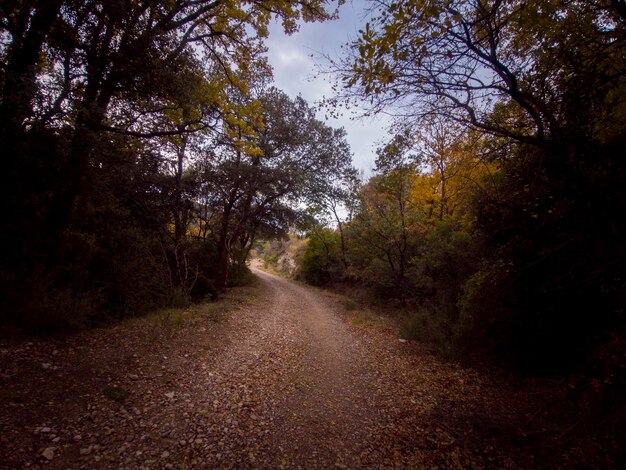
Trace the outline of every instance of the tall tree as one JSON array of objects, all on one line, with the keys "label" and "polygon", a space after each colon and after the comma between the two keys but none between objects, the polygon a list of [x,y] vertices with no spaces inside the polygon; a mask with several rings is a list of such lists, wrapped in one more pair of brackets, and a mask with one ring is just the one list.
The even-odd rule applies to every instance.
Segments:
[{"label": "tall tree", "polygon": [[[484,147],[480,151],[496,159],[499,170],[493,179],[495,191],[479,194],[473,212],[486,248],[484,265],[468,283],[465,305],[467,324],[474,322],[476,343],[484,342],[486,338],[504,337],[496,344],[539,368],[542,362],[557,367],[580,355],[599,331],[620,322],[625,284],[620,270],[624,260],[625,224],[615,215],[624,212],[625,139],[626,41],[622,2],[562,0],[403,0],[391,2],[373,1],[376,14],[353,44],[353,54],[335,66],[343,75],[346,96],[368,97],[374,111],[385,108],[403,124],[415,127],[435,115],[480,132]],[[487,309],[481,307],[488,299],[497,305]]]},{"label": "tall tree", "polygon": [[[131,255],[119,260],[125,268],[106,266],[107,252],[115,249],[106,220],[120,222],[139,253],[140,231],[146,229],[144,256],[154,254],[168,228],[168,215],[174,218],[174,238],[183,239],[189,215],[185,168],[190,135],[203,131],[218,131],[224,118],[246,120],[248,108],[233,106],[232,95],[248,95],[254,83],[271,77],[264,44],[272,17],[282,22],[286,33],[294,33],[299,21],[321,21],[333,18],[332,3],[326,0],[268,1],[184,0],[87,0],[28,0],[0,3],[0,144],[6,156],[0,183],[0,196],[7,243],[0,245],[2,291],[23,291],[22,300],[31,298],[27,292],[31,285],[46,285],[51,292],[68,292],[67,298],[117,298],[103,303],[122,305],[121,297],[101,285],[116,285],[117,292],[132,283]],[[163,175],[163,163],[175,155],[174,185]],[[127,283],[114,277],[123,270]],[[182,260],[174,277],[180,277]],[[39,283],[37,275],[50,281]]]},{"label": "tall tree", "polygon": [[421,227],[425,218],[425,201],[413,197],[418,183],[418,156],[412,153],[412,144],[407,135],[397,135],[384,147],[377,150],[376,169],[377,175],[364,185],[360,194],[360,205],[349,228],[354,247],[353,251],[355,262],[368,271],[369,281],[382,287],[384,295],[405,298],[408,292],[408,269],[420,237]]},{"label": "tall tree", "polygon": [[267,235],[283,232],[294,222],[298,204],[312,200],[328,187],[331,176],[345,171],[350,164],[350,154],[343,130],[335,130],[316,119],[314,110],[300,97],[293,99],[272,87],[255,100],[242,101],[242,105],[256,109],[257,119],[225,121],[220,138],[215,141],[212,149],[205,154],[202,164],[202,177],[207,183],[205,189],[217,196],[212,200],[214,218],[211,231],[216,240],[218,257],[215,279],[216,288],[221,289],[227,284],[229,266],[233,263],[242,265],[259,231],[265,231]]}]

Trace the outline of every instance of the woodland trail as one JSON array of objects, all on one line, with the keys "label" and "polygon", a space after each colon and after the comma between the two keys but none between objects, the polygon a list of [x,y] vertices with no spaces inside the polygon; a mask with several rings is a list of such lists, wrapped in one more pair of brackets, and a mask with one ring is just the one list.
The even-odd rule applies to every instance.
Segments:
[{"label": "woodland trail", "polygon": [[545,468],[565,457],[552,449],[545,455],[537,443],[545,444],[546,428],[538,429],[528,418],[534,410],[527,390],[517,390],[489,375],[461,367],[438,358],[416,343],[400,342],[391,327],[347,313],[339,298],[257,270],[258,286],[214,309],[210,303],[180,318],[142,319],[63,338],[0,342],[0,468],[461,468],[476,467],[505,468],[536,467],[538,457]]},{"label": "woodland trail", "polygon": [[377,378],[370,365],[365,347],[329,307],[328,302],[309,289],[272,275],[256,271],[276,299],[271,319],[289,331],[293,356],[289,358],[293,389],[284,402],[285,406],[278,415],[274,443],[282,464],[291,463],[302,467],[360,466],[376,446],[371,439],[371,432],[379,420],[375,386]]}]

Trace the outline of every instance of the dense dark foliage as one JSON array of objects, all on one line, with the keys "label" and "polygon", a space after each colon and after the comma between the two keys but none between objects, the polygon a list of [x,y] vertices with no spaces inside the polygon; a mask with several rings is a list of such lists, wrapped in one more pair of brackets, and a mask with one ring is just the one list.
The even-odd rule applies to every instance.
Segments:
[{"label": "dense dark foliage", "polygon": [[[287,33],[295,32],[297,20],[314,21],[331,18],[325,1],[166,1],[118,0],[114,1],[22,0],[0,3],[0,144],[5,159],[0,183],[3,241],[0,245],[0,321],[43,331],[79,326],[106,318],[135,314],[164,304],[179,304],[214,296],[229,283],[237,282],[247,273],[243,261],[256,234],[282,232],[292,218],[294,203],[302,199],[322,161],[331,170],[333,156],[323,147],[344,148],[344,135],[321,124],[302,100],[293,101],[264,85],[271,76],[262,45],[271,17],[280,19]],[[283,127],[288,118],[292,129]],[[346,161],[335,158],[336,166]]]},{"label": "dense dark foliage", "polygon": [[626,153],[626,62],[626,29],[623,2],[542,0],[532,1],[381,0],[373,3],[373,16],[344,61],[334,64],[345,85],[344,99],[368,97],[372,112],[384,109],[396,115],[400,134],[379,152],[376,174],[359,190],[360,205],[344,230],[348,238],[349,263],[361,282],[417,311],[409,322],[413,335],[437,341],[448,352],[482,351],[524,370],[546,373],[573,370],[595,354],[624,325],[626,242]]}]

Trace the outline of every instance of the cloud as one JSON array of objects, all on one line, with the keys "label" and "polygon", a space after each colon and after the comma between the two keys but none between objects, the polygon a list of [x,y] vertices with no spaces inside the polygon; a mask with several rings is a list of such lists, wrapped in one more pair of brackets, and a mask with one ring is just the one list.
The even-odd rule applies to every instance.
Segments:
[{"label": "cloud", "polygon": [[292,68],[300,66],[303,64],[308,64],[312,61],[300,51],[295,48],[291,47],[284,47],[276,46],[277,51],[275,55],[278,62],[282,67],[287,68]]},{"label": "cloud", "polygon": [[[270,27],[270,35],[267,42],[268,50],[268,59],[274,70],[275,86],[292,97],[300,95],[313,105],[317,101],[332,95],[332,77],[324,76],[315,76],[315,65],[323,61],[324,54],[332,56],[340,55],[340,47],[355,37],[359,28],[365,22],[365,2],[353,1],[341,7],[339,20],[322,23],[310,23],[302,24],[299,31],[290,36],[285,35],[279,23],[273,23]],[[350,119],[350,115],[326,119],[324,111],[319,111],[318,118],[335,127],[344,127],[347,132],[347,138],[354,154],[354,163],[357,168],[370,172],[375,158],[375,150],[386,137],[387,117],[381,117],[358,120]]]}]

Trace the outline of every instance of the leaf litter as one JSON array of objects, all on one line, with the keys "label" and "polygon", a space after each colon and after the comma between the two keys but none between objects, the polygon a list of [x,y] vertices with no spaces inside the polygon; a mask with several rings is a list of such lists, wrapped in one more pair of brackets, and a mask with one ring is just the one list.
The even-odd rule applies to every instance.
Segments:
[{"label": "leaf litter", "polygon": [[581,454],[575,440],[562,445],[562,434],[529,398],[533,389],[525,386],[515,387],[492,371],[465,368],[440,358],[419,343],[398,341],[396,331],[381,323],[354,323],[340,299],[259,271],[260,284],[257,288],[236,291],[220,305],[199,306],[174,325],[147,318],[68,336],[34,340],[3,340],[0,344],[0,463],[2,468],[475,468],[558,467],[586,459],[601,467],[603,442]]}]

